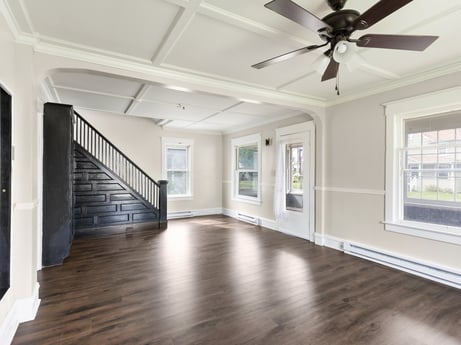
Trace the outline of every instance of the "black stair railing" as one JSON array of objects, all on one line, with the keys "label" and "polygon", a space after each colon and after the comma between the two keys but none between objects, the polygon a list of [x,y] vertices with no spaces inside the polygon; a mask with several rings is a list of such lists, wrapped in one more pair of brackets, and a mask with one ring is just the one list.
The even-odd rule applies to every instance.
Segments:
[{"label": "black stair railing", "polygon": [[122,179],[128,185],[146,200],[155,208],[160,210],[160,222],[166,221],[166,191],[167,181],[155,181],[151,178],[138,166],[115,146],[111,142],[80,115],[74,111],[74,119],[73,140],[77,143]]}]

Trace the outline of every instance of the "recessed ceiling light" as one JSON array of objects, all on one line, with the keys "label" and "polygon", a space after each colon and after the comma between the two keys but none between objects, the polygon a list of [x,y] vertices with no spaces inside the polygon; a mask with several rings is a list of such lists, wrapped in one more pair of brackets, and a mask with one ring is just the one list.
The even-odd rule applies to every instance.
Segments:
[{"label": "recessed ceiling light", "polygon": [[193,91],[189,89],[184,87],[171,85],[165,85],[164,87],[167,89],[178,91],[185,92],[189,92],[189,93]]},{"label": "recessed ceiling light", "polygon": [[254,100],[246,99],[238,99],[242,102],[254,104],[261,104],[262,102]]}]

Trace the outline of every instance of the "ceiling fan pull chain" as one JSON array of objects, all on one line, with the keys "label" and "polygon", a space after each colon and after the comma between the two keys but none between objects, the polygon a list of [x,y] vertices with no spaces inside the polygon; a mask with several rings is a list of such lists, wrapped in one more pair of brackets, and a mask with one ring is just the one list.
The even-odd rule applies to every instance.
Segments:
[{"label": "ceiling fan pull chain", "polygon": [[335,89],[338,97],[339,95],[340,97],[339,82],[339,72],[336,77],[336,84]]}]

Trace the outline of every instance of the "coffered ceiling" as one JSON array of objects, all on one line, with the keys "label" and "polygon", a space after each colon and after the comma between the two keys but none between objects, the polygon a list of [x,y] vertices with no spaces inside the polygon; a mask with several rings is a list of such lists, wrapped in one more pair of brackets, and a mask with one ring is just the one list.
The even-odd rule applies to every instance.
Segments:
[{"label": "coffered ceiling", "polygon": [[[461,25],[461,2],[457,0],[415,0],[367,30],[354,35],[359,36],[364,33],[434,35],[441,37],[424,52],[416,52],[379,49],[355,48],[357,53],[366,61],[353,72],[340,68],[339,79],[342,96],[335,95],[335,80],[320,82],[321,75],[314,71],[313,62],[323,51],[318,50],[260,70],[251,68],[251,64],[309,45],[322,43],[317,34],[265,8],[266,0],[78,0],[2,0],[6,6],[20,34],[57,46],[96,54],[188,75],[205,77],[220,82],[274,91],[284,95],[301,97],[325,104],[377,90],[399,86],[415,78],[424,79],[424,75],[461,70],[461,45],[457,44]],[[220,130],[236,121],[236,126],[243,126],[260,118],[265,121],[291,115],[295,111],[268,104],[253,104],[222,95],[215,95],[166,89],[164,85],[91,74],[82,72],[57,72],[46,83],[64,101],[86,108],[94,108],[167,120],[171,126]],[[294,0],[300,5],[321,18],[331,12],[325,0]],[[349,0],[345,6],[363,12],[378,0]],[[183,110],[178,104],[188,105]]]}]

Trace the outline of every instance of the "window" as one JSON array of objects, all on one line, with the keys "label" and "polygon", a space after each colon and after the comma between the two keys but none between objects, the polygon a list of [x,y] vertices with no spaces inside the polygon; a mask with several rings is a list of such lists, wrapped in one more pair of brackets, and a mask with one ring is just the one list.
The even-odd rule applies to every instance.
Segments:
[{"label": "window", "polygon": [[260,202],[260,142],[261,140],[260,135],[252,135],[250,136],[244,137],[232,140],[233,160],[233,190],[234,198],[244,201],[253,202]]},{"label": "window", "polygon": [[287,144],[286,147],[285,157],[286,161],[286,199],[286,210],[303,212],[303,184],[304,180],[303,167],[303,159],[304,148],[303,143],[296,143],[294,144]]},{"label": "window", "polygon": [[461,169],[461,100],[461,87],[440,92],[386,104],[387,127],[386,188],[386,230],[394,231],[447,242],[461,244]]},{"label": "window", "polygon": [[163,178],[168,179],[168,196],[175,198],[190,198],[192,195],[191,180],[192,182],[191,173],[192,141],[188,139],[172,138],[162,138],[163,153],[162,158]]}]

